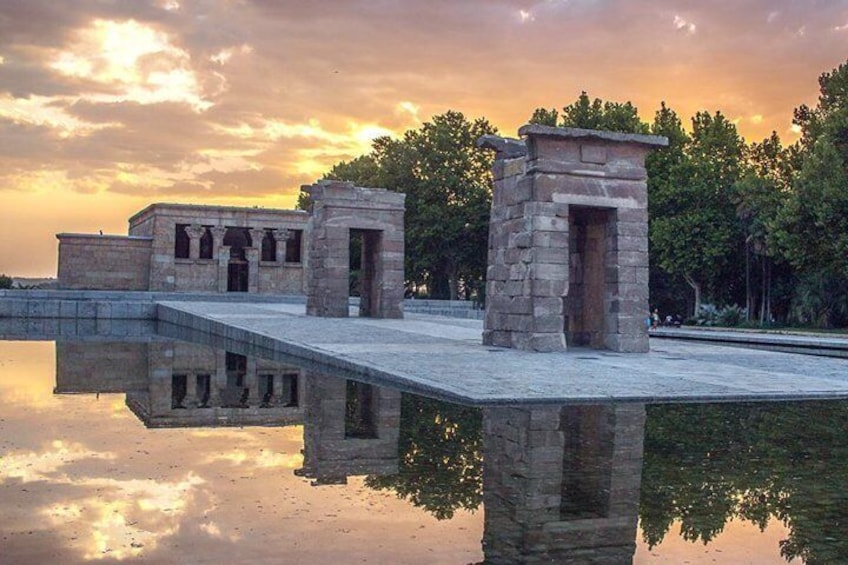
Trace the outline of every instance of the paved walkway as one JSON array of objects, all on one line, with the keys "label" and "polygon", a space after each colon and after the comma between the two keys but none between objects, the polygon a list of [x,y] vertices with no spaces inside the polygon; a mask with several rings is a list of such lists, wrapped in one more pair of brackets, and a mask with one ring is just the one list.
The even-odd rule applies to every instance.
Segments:
[{"label": "paved walkway", "polygon": [[482,322],[412,314],[403,320],[380,320],[361,318],[334,319],[305,317],[303,305],[279,304],[159,303],[159,320],[215,339],[219,345],[238,345],[275,356],[295,355],[313,368],[326,367],[328,372],[342,372],[368,381],[395,385],[410,391],[478,405],[529,402],[559,403],[566,402],[633,401],[645,402],[775,400],[818,398],[848,398],[848,364],[845,360],[654,339],[650,354],[625,354],[576,348],[566,353],[531,353],[480,345]]},{"label": "paved walkway", "polygon": [[680,340],[687,340],[766,349],[774,351],[793,352],[803,352],[810,355],[816,355],[848,358],[848,336],[835,334],[788,332],[784,333],[772,332],[760,332],[749,330],[714,328],[661,328],[652,331],[651,336],[657,338],[668,338]]}]

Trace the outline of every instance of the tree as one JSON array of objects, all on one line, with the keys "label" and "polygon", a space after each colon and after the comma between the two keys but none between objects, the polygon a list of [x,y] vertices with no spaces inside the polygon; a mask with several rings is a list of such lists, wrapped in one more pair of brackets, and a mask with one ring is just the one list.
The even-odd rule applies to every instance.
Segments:
[{"label": "tree", "polygon": [[781,252],[798,273],[799,282],[794,304],[796,316],[806,322],[824,326],[836,326],[848,324],[848,287],[843,283],[848,276],[848,61],[830,72],[822,74],[819,79],[820,93],[816,108],[801,106],[795,110],[793,121],[802,131],[798,157],[798,171],[792,182],[785,205],[778,216],[775,236]]},{"label": "tree", "polygon": [[406,193],[406,275],[409,285],[416,289],[425,288],[431,297],[457,299],[461,293],[466,299],[482,286],[486,270],[493,155],[476,147],[476,141],[483,135],[497,133],[496,129],[483,117],[469,122],[461,112],[449,111],[433,118],[419,129],[407,131],[401,139],[379,138],[374,141],[371,153],[347,163],[338,163],[326,176],[351,181],[361,186],[384,188]]},{"label": "tree", "polygon": [[640,506],[640,523],[645,541],[652,547],[661,541],[675,521],[679,521],[684,540],[710,542],[731,518],[749,521],[763,530],[771,519],[777,518],[789,529],[787,539],[780,541],[781,554],[787,559],[802,558],[805,563],[840,563],[848,560],[848,543],[842,533],[848,520],[848,497],[840,487],[848,478],[848,447],[843,424],[848,424],[848,408],[844,402],[827,401],[778,404],[701,404],[648,406]]},{"label": "tree", "polygon": [[[698,112],[692,119],[693,130],[690,142],[685,144],[684,156],[675,162],[669,163],[665,179],[657,183],[658,190],[649,196],[657,200],[653,209],[664,212],[652,218],[650,235],[654,257],[660,267],[669,273],[681,276],[694,291],[694,314],[698,313],[704,292],[713,300],[730,301],[738,295],[739,278],[737,265],[741,264],[742,235],[735,213],[735,186],[740,174],[740,163],[744,145],[734,125],[720,113]],[[658,131],[664,127],[658,120],[673,120],[672,116],[658,114],[655,122]]]},{"label": "tree", "polygon": [[655,220],[672,216],[676,211],[671,205],[674,200],[670,197],[676,189],[677,179],[674,174],[688,159],[686,149],[691,140],[683,128],[682,123],[675,111],[662,102],[660,108],[655,114],[654,120],[650,127],[650,134],[667,137],[669,141],[668,147],[651,150],[646,159],[649,216],[650,296],[652,306],[660,309],[660,311],[681,313],[692,310],[685,299],[688,288],[683,278],[677,274],[662,269],[658,261]]},{"label": "tree", "polygon": [[[783,148],[775,131],[760,143],[752,143],[746,150],[746,157],[743,172],[737,185],[736,196],[737,216],[741,222],[745,237],[746,311],[749,319],[759,309],[759,321],[762,326],[773,319],[773,280],[776,272],[780,281],[789,282],[791,271],[778,252],[774,234],[778,216],[792,181],[794,150]],[[755,295],[752,281],[759,279],[759,296]],[[759,262],[759,274],[751,269],[752,256],[755,264]],[[788,301],[788,296],[778,296],[784,304]],[[780,284],[778,288],[786,288],[787,284]]]},{"label": "tree", "polygon": [[432,513],[438,519],[450,519],[457,509],[475,510],[482,502],[482,412],[476,408],[442,402],[404,393],[402,398],[399,446],[399,469],[397,475],[367,476],[366,485],[373,489],[394,490],[400,498],[404,498]]},{"label": "tree", "polygon": [[568,127],[634,133],[648,133],[648,126],[639,119],[638,111],[629,101],[622,103],[607,101],[595,98],[592,102],[584,90],[575,102],[563,108],[561,115],[554,109],[537,108],[530,119],[530,123],[552,126]]},{"label": "tree", "polygon": [[5,274],[0,274],[0,289],[9,289],[13,288],[13,279]]}]

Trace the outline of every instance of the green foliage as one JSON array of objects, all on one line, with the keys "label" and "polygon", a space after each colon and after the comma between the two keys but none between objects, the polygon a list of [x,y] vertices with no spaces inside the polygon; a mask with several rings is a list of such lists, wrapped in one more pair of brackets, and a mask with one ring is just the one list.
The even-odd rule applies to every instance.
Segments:
[{"label": "green foliage", "polygon": [[482,501],[482,414],[479,409],[446,403],[413,395],[403,394],[402,401],[399,446],[399,471],[397,475],[368,476],[365,484],[371,488],[395,491],[397,495],[428,511],[439,520],[451,518],[457,509],[476,510]]},{"label": "green foliage", "polygon": [[802,129],[802,139],[791,158],[798,171],[786,192],[784,202],[774,221],[773,238],[780,252],[796,271],[799,282],[792,308],[801,321],[808,321],[824,327],[848,324],[845,305],[848,300],[848,285],[843,284],[848,276],[848,172],[848,63],[844,63],[831,72],[822,74],[819,79],[820,93],[817,107],[801,106],[795,110],[794,123]]},{"label": "green foliage", "polygon": [[693,130],[691,140],[687,138],[675,113],[663,105],[656,115],[651,131],[661,134],[667,133],[671,141],[670,147],[646,163],[649,167],[650,237],[652,259],[666,272],[682,278],[695,290],[695,312],[699,308],[701,290],[714,301],[731,302],[739,285],[739,252],[743,238],[736,216],[734,203],[736,184],[740,174],[740,163],[744,145],[735,128],[719,111],[714,114],[699,112],[692,119]]},{"label": "green foliage", "polygon": [[449,111],[424,124],[419,129],[407,131],[401,139],[377,138],[370,154],[333,167],[326,177],[352,181],[358,185],[390,189],[406,193],[406,278],[413,287],[426,287],[433,298],[457,298],[460,292],[470,299],[472,290],[481,286],[486,271],[489,211],[491,204],[491,170],[493,155],[476,147],[476,142],[482,135],[496,133],[496,129],[484,119],[469,121],[459,112]]},{"label": "green foliage", "polygon": [[533,113],[529,123],[553,127],[557,127],[558,123],[559,115],[556,109],[537,108]]},{"label": "green foliage", "polygon": [[699,312],[695,319],[695,324],[701,326],[735,327],[740,326],[746,317],[745,309],[735,305],[718,308],[712,305],[702,304]]},{"label": "green foliage", "polygon": [[0,274],[0,289],[9,289],[13,288],[13,279],[5,274]]},{"label": "green foliage", "polygon": [[842,487],[848,479],[848,437],[843,433],[848,421],[848,404],[842,401],[782,404],[658,405],[648,407],[640,505],[640,523],[645,541],[652,547],[662,541],[674,521],[680,521],[683,538],[692,541],[712,541],[730,519],[744,520],[763,528],[775,517],[789,528],[788,538],[781,542],[781,553],[785,559],[801,558],[807,563],[840,563],[848,561],[848,541],[843,533],[848,519],[848,495]]},{"label": "green foliage", "polygon": [[537,108],[530,119],[530,123],[552,126],[581,128],[632,133],[648,133],[649,129],[647,124],[643,123],[639,118],[637,109],[629,101],[624,103],[605,101],[597,98],[591,101],[584,90],[576,101],[569,105],[564,107],[561,114],[554,109]]}]

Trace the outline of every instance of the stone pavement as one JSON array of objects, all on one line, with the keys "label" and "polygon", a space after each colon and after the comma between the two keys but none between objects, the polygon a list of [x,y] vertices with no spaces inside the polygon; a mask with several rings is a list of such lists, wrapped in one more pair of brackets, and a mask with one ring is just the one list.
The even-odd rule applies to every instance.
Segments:
[{"label": "stone pavement", "polygon": [[401,320],[359,318],[333,319],[305,317],[303,304],[238,304],[187,302],[162,302],[157,311],[160,322],[180,326],[187,335],[191,330],[218,340],[219,345],[246,347],[266,355],[299,357],[308,367],[380,384],[391,385],[417,393],[475,405],[530,403],[592,403],[608,401],[656,402],[691,401],[793,400],[819,398],[848,398],[848,363],[843,360],[667,340],[653,340],[650,353],[621,353],[576,348],[563,353],[534,353],[481,345],[482,322],[412,314]]},{"label": "stone pavement", "polygon": [[848,336],[831,334],[794,332],[759,332],[752,330],[713,328],[665,328],[661,327],[651,332],[651,337],[707,342],[751,348],[757,348],[777,351],[803,353],[810,355],[816,355],[848,358]]}]

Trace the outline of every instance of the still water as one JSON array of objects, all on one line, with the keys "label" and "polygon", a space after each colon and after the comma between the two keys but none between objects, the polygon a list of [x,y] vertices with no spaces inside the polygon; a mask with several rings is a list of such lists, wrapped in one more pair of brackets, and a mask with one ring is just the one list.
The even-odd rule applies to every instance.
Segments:
[{"label": "still water", "polygon": [[0,341],[0,563],[146,562],[151,563],[409,563],[433,564],[512,563],[848,563],[848,434],[848,405],[844,401],[770,404],[606,405],[467,407],[306,370],[288,361],[268,360],[153,335],[130,338],[58,338],[54,341]]}]

